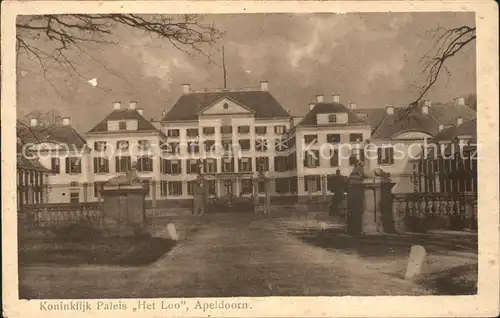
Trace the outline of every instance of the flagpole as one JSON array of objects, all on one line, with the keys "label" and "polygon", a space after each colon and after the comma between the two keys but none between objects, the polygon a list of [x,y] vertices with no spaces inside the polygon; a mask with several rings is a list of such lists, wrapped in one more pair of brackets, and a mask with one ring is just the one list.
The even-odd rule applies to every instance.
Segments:
[{"label": "flagpole", "polygon": [[227,88],[227,84],[226,71],[225,61],[224,46],[222,46],[222,57],[223,71],[224,87],[225,88]]}]

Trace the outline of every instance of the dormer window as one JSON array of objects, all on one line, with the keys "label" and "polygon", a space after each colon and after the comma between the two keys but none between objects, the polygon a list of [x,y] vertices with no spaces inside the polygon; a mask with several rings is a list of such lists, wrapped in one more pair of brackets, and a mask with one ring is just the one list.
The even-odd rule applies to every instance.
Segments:
[{"label": "dormer window", "polygon": [[331,123],[336,123],[337,121],[337,115],[335,114],[329,114],[328,117],[328,122]]},{"label": "dormer window", "polygon": [[120,131],[121,130],[126,130],[127,128],[127,126],[126,121],[119,121],[118,126]]}]

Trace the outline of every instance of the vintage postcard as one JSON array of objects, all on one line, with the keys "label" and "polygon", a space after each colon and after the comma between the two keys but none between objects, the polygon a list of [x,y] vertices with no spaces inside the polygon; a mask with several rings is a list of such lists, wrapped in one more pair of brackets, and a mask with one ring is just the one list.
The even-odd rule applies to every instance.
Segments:
[{"label": "vintage postcard", "polygon": [[492,1],[6,1],[2,3],[1,78],[3,312],[6,317],[290,317],[452,317],[495,316],[499,313],[498,5]]}]

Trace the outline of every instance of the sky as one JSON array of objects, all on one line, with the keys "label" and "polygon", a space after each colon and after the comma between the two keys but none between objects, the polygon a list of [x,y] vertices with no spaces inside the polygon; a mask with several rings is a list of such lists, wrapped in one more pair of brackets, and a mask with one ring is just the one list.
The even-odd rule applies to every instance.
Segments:
[{"label": "sky", "polygon": [[[214,45],[203,48],[212,58],[191,52],[181,52],[167,42],[125,27],[117,27],[111,37],[119,44],[87,44],[84,53],[74,50],[69,52],[76,70],[69,72],[53,66],[44,74],[37,61],[19,53],[17,68],[18,117],[35,110],[45,111],[56,109],[64,116],[69,116],[74,127],[81,133],[85,133],[112,111],[114,101],[121,101],[125,108],[131,100],[136,100],[147,118],[160,119],[162,112],[167,111],[181,95],[183,83],[189,83],[193,90],[223,88],[223,80],[221,47],[224,45],[228,88],[259,87],[259,81],[268,80],[270,91],[283,107],[298,116],[304,115],[316,95],[324,95],[327,102],[334,93],[340,94],[342,104],[356,103],[358,108],[372,108],[390,105],[406,105],[417,97],[418,88],[425,80],[421,59],[434,45],[437,36],[431,30],[474,24],[474,13],[441,13],[260,14],[204,15],[201,20],[224,32],[224,37]],[[476,92],[475,42],[458,54],[447,64],[450,74],[444,73],[425,99],[444,102]],[[86,81],[97,78],[97,86],[91,85]]]}]

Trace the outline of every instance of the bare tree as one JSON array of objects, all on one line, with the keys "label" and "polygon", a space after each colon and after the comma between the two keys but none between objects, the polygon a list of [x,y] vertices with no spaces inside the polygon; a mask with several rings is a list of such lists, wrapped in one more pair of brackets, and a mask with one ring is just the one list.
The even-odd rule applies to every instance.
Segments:
[{"label": "bare tree", "polygon": [[446,65],[449,60],[464,49],[469,44],[474,42],[476,38],[476,27],[463,25],[455,28],[448,29],[440,27],[432,31],[437,37],[435,44],[428,53],[424,55],[421,61],[423,64],[423,70],[427,75],[426,79],[423,85],[420,87],[417,98],[404,109],[400,116],[402,118],[406,117],[412,113],[412,111],[418,107],[421,101],[438,80],[443,71],[450,75],[451,73]]},{"label": "bare tree", "polygon": [[[31,58],[36,59],[45,72],[49,63],[55,63],[59,66],[68,70],[76,71],[74,64],[68,57],[68,51],[75,49],[85,51],[83,43],[115,44],[112,35],[117,26],[123,26],[142,31],[149,35],[166,41],[176,48],[187,53],[195,52],[209,56],[203,49],[203,44],[213,44],[222,37],[223,33],[214,26],[202,23],[200,17],[196,15],[171,16],[153,15],[119,14],[72,14],[68,15],[45,15],[25,17],[20,17],[16,23],[17,31],[17,54],[24,52]],[[53,44],[48,48],[39,44],[43,42]]]},{"label": "bare tree", "polygon": [[[201,17],[196,15],[169,16],[161,15],[113,14],[70,14],[68,15],[54,15],[20,16],[16,23],[17,30],[16,37],[18,58],[22,53],[28,58],[35,61],[40,67],[47,82],[58,92],[57,87],[48,79],[48,74],[51,69],[63,70],[72,76],[77,75],[83,78],[78,71],[77,67],[78,63],[71,58],[71,52],[85,55],[98,63],[109,72],[116,76],[121,77],[115,71],[110,69],[87,52],[86,46],[90,44],[99,44],[108,45],[116,44],[113,35],[117,27],[125,27],[143,32],[151,37],[166,41],[175,48],[189,54],[196,53],[201,54],[210,59],[210,55],[206,50],[206,45],[212,45],[222,37],[223,33],[212,25],[203,23]],[[24,123],[18,121],[19,126],[30,127]]]}]

